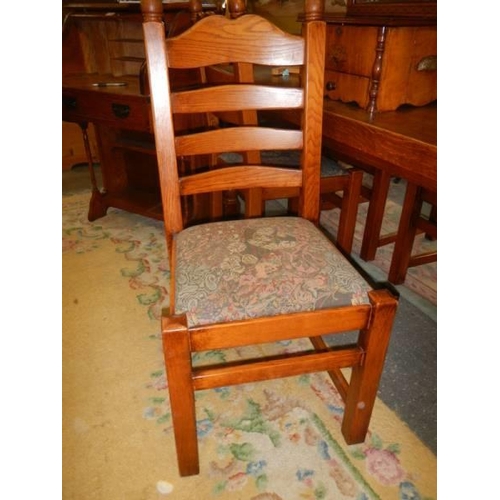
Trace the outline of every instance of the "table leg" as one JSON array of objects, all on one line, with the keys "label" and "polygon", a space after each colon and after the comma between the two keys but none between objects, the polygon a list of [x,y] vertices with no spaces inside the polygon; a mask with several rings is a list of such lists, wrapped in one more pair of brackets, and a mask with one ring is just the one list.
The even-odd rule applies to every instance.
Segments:
[{"label": "table leg", "polygon": [[82,133],[87,160],[91,182],[92,192],[91,199],[89,205],[88,220],[93,221],[107,214],[107,206],[98,187],[93,164],[93,160],[88,133],[88,122],[81,122],[79,125],[82,131]]}]

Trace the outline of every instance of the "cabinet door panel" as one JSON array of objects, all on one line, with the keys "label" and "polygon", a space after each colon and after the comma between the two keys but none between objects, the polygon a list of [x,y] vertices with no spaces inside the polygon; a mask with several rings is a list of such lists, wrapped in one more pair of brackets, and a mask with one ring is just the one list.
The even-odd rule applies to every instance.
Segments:
[{"label": "cabinet door panel", "polygon": [[332,70],[356,75],[369,77],[372,72],[373,65],[377,40],[377,27],[339,26],[329,25],[327,31],[326,62],[326,68]]},{"label": "cabinet door panel", "polygon": [[109,49],[106,28],[106,22],[102,21],[88,22],[84,19],[78,19],[76,22],[78,32],[80,36],[80,45],[83,53],[84,65],[83,71],[90,74],[94,73],[107,74],[111,73],[112,69],[109,58]]},{"label": "cabinet door panel", "polygon": [[381,111],[397,109],[400,104],[405,103],[405,97],[407,89],[408,79],[412,63],[412,56],[414,48],[414,28],[389,28],[387,33],[383,58],[379,92],[377,98],[377,109]]},{"label": "cabinet door panel", "polygon": [[[391,28],[388,33],[383,61],[380,90],[377,99],[377,109],[383,111],[397,109],[401,104],[424,105],[436,99],[436,71],[432,69],[432,61],[435,62],[436,48],[436,29],[432,27],[404,27],[402,28]],[[424,59],[430,63],[426,65]]]},{"label": "cabinet door panel", "polygon": [[415,105],[424,105],[437,99],[437,32],[436,28],[426,27],[416,29],[414,43],[414,49],[411,64],[411,68],[408,79],[406,102]]},{"label": "cabinet door panel", "polygon": [[141,65],[145,60],[145,51],[141,24],[137,22],[129,22],[123,21],[119,23],[108,23],[107,30],[107,38],[109,50],[110,63],[112,68],[112,73],[114,76],[131,75],[138,75],[140,71]]}]

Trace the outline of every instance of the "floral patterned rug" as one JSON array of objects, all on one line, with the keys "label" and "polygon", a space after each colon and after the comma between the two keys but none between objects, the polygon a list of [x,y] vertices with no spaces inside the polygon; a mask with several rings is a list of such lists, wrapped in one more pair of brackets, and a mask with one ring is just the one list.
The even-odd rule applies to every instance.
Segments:
[{"label": "floral patterned rug", "polygon": [[[431,500],[436,498],[436,458],[382,402],[377,401],[369,434],[364,444],[347,446],[340,432],[343,404],[328,376],[324,373],[198,392],[197,408],[201,471],[198,476],[183,478],[178,476],[159,332],[159,318],[162,307],[168,304],[169,267],[166,256],[162,223],[111,208],[107,216],[92,223],[86,219],[90,192],[63,197],[63,499],[144,500],[164,498],[188,500],[195,498],[257,500],[331,499]],[[222,361],[255,355],[254,348],[205,352],[194,361],[201,363],[216,359]],[[308,340],[261,346],[266,354],[301,349]]]}]

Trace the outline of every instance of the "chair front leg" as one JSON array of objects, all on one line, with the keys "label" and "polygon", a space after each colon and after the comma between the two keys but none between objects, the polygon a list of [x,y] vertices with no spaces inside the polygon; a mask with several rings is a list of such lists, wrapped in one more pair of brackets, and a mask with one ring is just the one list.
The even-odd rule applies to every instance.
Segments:
[{"label": "chair front leg", "polygon": [[179,472],[181,476],[195,475],[199,473],[199,463],[194,390],[192,379],[192,367],[189,334],[187,327],[187,321],[185,316],[163,316],[162,321],[162,334],[163,348],[168,384],[172,417],[176,446]]},{"label": "chair front leg", "polygon": [[360,364],[353,367],[348,389],[342,426],[342,432],[347,443],[352,444],[360,443],[365,440],[378,390],[379,383],[383,370],[385,359],[397,306],[397,300],[386,290],[378,290],[370,292],[373,310],[369,326],[360,332],[358,343],[359,347],[366,353]]}]

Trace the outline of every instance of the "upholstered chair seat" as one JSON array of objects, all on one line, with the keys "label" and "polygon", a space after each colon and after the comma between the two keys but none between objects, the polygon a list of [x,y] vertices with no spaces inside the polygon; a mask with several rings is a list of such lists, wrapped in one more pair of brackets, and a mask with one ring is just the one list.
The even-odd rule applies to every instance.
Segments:
[{"label": "upholstered chair seat", "polygon": [[369,303],[367,292],[370,286],[312,222],[296,217],[270,217],[257,219],[246,219],[220,223],[216,222],[187,228],[175,236],[175,291],[175,314],[187,313],[188,327],[266,316]]}]

